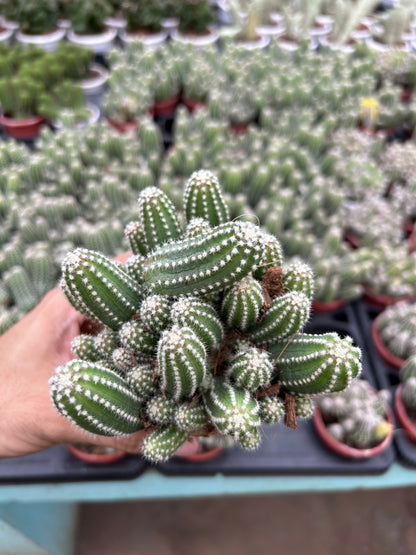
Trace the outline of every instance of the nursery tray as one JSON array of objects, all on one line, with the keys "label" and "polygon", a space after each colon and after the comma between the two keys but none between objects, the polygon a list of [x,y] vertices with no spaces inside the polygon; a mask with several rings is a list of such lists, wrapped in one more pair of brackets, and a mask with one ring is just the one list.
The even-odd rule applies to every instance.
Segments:
[{"label": "nursery tray", "polygon": [[[373,458],[356,460],[347,459],[332,453],[322,444],[315,430],[312,420],[299,421],[299,429],[293,430],[281,424],[262,427],[263,439],[259,449],[253,452],[247,451],[239,447],[229,448],[216,458],[199,464],[175,457],[165,463],[156,465],[156,469],[167,475],[212,475],[218,473],[229,475],[281,474],[300,475],[310,474],[325,475],[381,474],[388,469],[395,459],[395,452],[392,446]],[[304,330],[310,333],[322,333],[336,330],[341,336],[351,335],[358,346],[363,347],[363,341],[354,311],[350,304],[334,313],[328,314],[315,314]],[[363,375],[374,387],[376,384],[365,351],[363,349]]]},{"label": "nursery tray", "polygon": [[69,481],[131,479],[141,475],[148,465],[141,456],[130,455],[119,461],[109,464],[89,464],[74,458],[63,444],[31,455],[4,459],[0,460],[0,483],[60,482]]},{"label": "nursery tray", "polygon": [[[388,389],[391,393],[393,400],[396,389],[400,382],[399,377],[399,370],[394,368],[383,361],[376,349],[372,341],[371,328],[373,321],[381,311],[368,306],[366,303],[358,303],[356,307],[357,316],[360,323],[363,335],[366,343],[368,355],[376,380],[377,386],[381,389]],[[395,430],[394,439],[394,445],[396,449],[398,459],[407,466],[416,467],[416,445],[408,440],[403,430],[399,428]]]}]

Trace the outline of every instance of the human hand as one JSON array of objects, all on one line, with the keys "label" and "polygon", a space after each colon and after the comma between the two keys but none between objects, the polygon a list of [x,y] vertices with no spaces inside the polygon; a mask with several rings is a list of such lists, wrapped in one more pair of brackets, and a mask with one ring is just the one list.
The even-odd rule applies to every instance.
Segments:
[{"label": "human hand", "polygon": [[[51,403],[49,391],[49,379],[54,373],[57,366],[64,364],[73,357],[70,348],[71,340],[81,333],[81,327],[85,322],[85,318],[73,308],[59,289],[55,288],[46,295],[38,305],[19,322],[0,337],[0,378],[2,385],[2,394],[0,400],[0,458],[20,456],[36,452],[60,443],[86,443],[111,447],[133,453],[140,453],[143,440],[147,432],[141,431],[127,437],[114,437],[94,436],[76,427],[59,414]],[[183,455],[195,453],[195,443],[191,441],[183,445],[177,453]],[[123,262],[126,254],[118,258]]]}]

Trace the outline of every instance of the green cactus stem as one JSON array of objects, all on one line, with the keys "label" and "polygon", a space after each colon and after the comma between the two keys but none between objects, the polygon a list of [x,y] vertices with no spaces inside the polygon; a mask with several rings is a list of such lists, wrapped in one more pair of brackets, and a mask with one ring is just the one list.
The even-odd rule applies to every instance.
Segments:
[{"label": "green cactus stem", "polygon": [[274,299],[271,306],[265,313],[262,320],[247,330],[249,339],[259,345],[280,341],[291,336],[296,333],[302,328],[309,318],[311,301],[304,293],[296,291],[292,291]]},{"label": "green cactus stem", "polygon": [[94,338],[95,347],[101,356],[101,358],[111,359],[114,350],[119,347],[119,341],[117,332],[106,328],[103,328]]},{"label": "green cactus stem", "polygon": [[176,409],[174,417],[174,422],[177,428],[188,433],[195,433],[203,428],[207,423],[207,415],[202,402],[198,401],[190,404],[186,403],[179,405]]},{"label": "green cactus stem", "polygon": [[172,426],[166,426],[158,429],[145,438],[143,444],[142,451],[144,456],[150,461],[154,463],[164,462],[170,458],[188,438],[189,434]]},{"label": "green cactus stem", "polygon": [[130,221],[126,226],[124,230],[124,234],[129,244],[131,250],[134,255],[146,255],[147,250],[146,245],[146,240],[144,232],[143,227],[140,222],[136,221]]},{"label": "green cactus stem", "polygon": [[169,424],[173,423],[174,416],[176,408],[176,402],[173,400],[164,396],[164,395],[160,393],[150,398],[147,402],[145,410],[148,417],[151,422],[155,424],[162,425]]},{"label": "green cactus stem", "polygon": [[223,326],[217,315],[216,311],[212,306],[196,297],[192,296],[187,297],[182,296],[172,305],[172,309],[170,315],[173,323],[181,327],[186,326],[192,329],[204,345],[208,352],[217,348],[223,337]]},{"label": "green cactus stem", "polygon": [[129,370],[134,367],[137,362],[134,356],[134,352],[131,350],[123,347],[119,347],[114,350],[111,356],[111,360],[115,367],[123,373],[127,372]]},{"label": "green cactus stem", "polygon": [[311,394],[320,394],[341,391],[350,385],[353,379],[361,373],[361,352],[359,348],[353,345],[351,337],[342,338],[335,333],[327,333],[318,335],[298,334],[291,340],[279,342],[269,348],[272,355],[276,358],[279,380],[282,386],[291,393],[304,395]]},{"label": "green cactus stem", "polygon": [[153,332],[157,333],[162,331],[167,328],[170,322],[170,316],[172,300],[168,297],[163,295],[150,295],[144,299],[140,307],[139,314],[143,325]]},{"label": "green cactus stem", "polygon": [[198,170],[192,174],[187,182],[184,193],[184,203],[186,215],[188,222],[193,218],[202,218],[208,221],[211,226],[217,226],[226,222],[229,220],[229,212],[220,189],[218,178],[210,170]]},{"label": "green cactus stem", "polygon": [[59,285],[69,301],[79,312],[92,319],[103,323],[112,329],[118,329],[124,322],[128,321],[137,310],[143,297],[143,292],[140,286],[125,272],[117,265],[101,254],[83,248],[79,248],[67,254],[62,264],[62,277]]},{"label": "green cactus stem", "polygon": [[194,331],[188,327],[173,326],[170,330],[165,330],[162,334],[158,346],[157,358],[159,375],[161,379],[161,389],[173,399],[177,401],[192,397],[204,379],[206,372],[206,351],[204,346]]},{"label": "green cactus stem", "polygon": [[189,238],[198,236],[209,231],[211,227],[208,221],[203,218],[192,218],[188,223],[185,229],[184,238]]},{"label": "green cactus stem", "polygon": [[198,292],[202,294],[220,290],[243,278],[256,268],[262,253],[262,234],[260,228],[248,222],[230,222],[219,226],[197,237],[169,243],[153,251],[144,263],[143,274],[145,284],[152,292],[165,294],[173,296],[181,294]]},{"label": "green cactus stem", "polygon": [[132,320],[122,325],[119,331],[119,337],[123,346],[135,352],[150,355],[155,354],[157,347],[158,336],[147,328],[140,320]]},{"label": "green cactus stem", "polygon": [[250,275],[239,281],[234,283],[226,293],[223,300],[222,307],[222,314],[228,326],[237,328],[243,331],[254,325],[258,317],[264,302],[261,284]]},{"label": "green cactus stem", "polygon": [[81,334],[73,339],[71,343],[71,350],[75,357],[79,359],[95,362],[103,358],[101,354],[98,350],[95,343],[96,337],[91,335]]},{"label": "green cactus stem", "polygon": [[312,417],[315,407],[314,403],[312,399],[308,397],[295,397],[295,411],[297,419],[307,419]]},{"label": "green cactus stem", "polygon": [[268,353],[253,347],[238,355],[232,360],[227,370],[228,377],[233,380],[236,384],[249,390],[254,391],[260,387],[264,387],[269,383],[273,370],[273,364],[269,357]]},{"label": "green cactus stem", "polygon": [[173,204],[167,196],[161,189],[154,187],[145,188],[140,194],[138,199],[139,205],[139,215],[143,233],[145,247],[148,254],[152,250],[168,241],[177,239],[181,234],[181,228]]},{"label": "green cactus stem", "polygon": [[264,275],[269,268],[275,266],[282,266],[283,261],[283,257],[282,248],[279,242],[276,237],[268,233],[264,233],[263,249],[263,253],[261,261],[257,270],[255,270],[253,274],[256,279],[261,280]]},{"label": "green cactus stem", "polygon": [[258,405],[256,400],[252,396],[248,390],[232,384],[221,377],[215,377],[212,388],[204,393],[204,398],[205,406],[211,421],[220,433],[229,435],[239,442],[243,438],[255,433],[257,428],[260,424],[260,419],[258,413]]},{"label": "green cactus stem", "polygon": [[154,374],[155,374],[154,366],[151,364],[140,364],[128,370],[125,378],[141,400],[144,400],[156,393],[157,389],[157,382]]},{"label": "green cactus stem", "polygon": [[142,404],[137,396],[129,385],[122,377],[112,370],[101,364],[78,360],[71,360],[67,365],[58,367],[55,375],[50,378],[50,389],[52,401],[59,413],[72,423],[85,430],[94,434],[116,436],[132,434],[144,427],[139,417]]},{"label": "green cactus stem", "polygon": [[278,397],[266,397],[258,400],[259,408],[259,415],[262,422],[266,424],[274,424],[282,421],[285,413],[285,409],[283,400]]},{"label": "green cactus stem", "polygon": [[300,262],[292,264],[286,268],[283,274],[282,280],[285,290],[294,291],[298,291],[303,293],[312,299],[314,291],[314,278],[312,268],[304,263]]}]

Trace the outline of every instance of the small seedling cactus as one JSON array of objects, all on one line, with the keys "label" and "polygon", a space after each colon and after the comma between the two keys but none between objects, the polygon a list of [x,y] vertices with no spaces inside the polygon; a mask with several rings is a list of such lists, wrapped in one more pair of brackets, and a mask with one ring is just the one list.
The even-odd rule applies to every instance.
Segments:
[{"label": "small seedling cactus", "polygon": [[356,380],[348,389],[340,393],[319,397],[317,403],[319,407],[328,432],[335,440],[357,449],[364,449],[373,447],[382,442],[385,437],[390,433],[392,425],[388,420],[386,415],[390,398],[390,394],[387,390],[375,391],[366,380]]},{"label": "small seedling cactus", "polygon": [[52,402],[61,414],[78,426],[94,434],[127,435],[142,429],[150,432],[143,445],[144,456],[153,462],[165,461],[191,436],[207,437],[216,434],[227,437],[247,449],[255,449],[261,441],[260,425],[278,422],[284,417],[287,424],[296,427],[296,419],[312,415],[311,395],[344,390],[360,372],[360,351],[348,337],[342,339],[335,334],[309,335],[301,332],[308,318],[313,290],[312,272],[303,262],[282,269],[282,252],[278,240],[253,223],[228,220],[228,211],[217,178],[208,170],[200,170],[191,176],[185,188],[183,215],[177,215],[169,198],[159,189],[151,187],[140,192],[137,220],[128,226],[126,235],[133,253],[125,265],[115,262],[96,252],[78,248],[67,255],[63,263],[61,287],[71,304],[87,317],[104,326],[97,336],[75,338],[72,347],[76,359],[58,368],[50,382]]}]

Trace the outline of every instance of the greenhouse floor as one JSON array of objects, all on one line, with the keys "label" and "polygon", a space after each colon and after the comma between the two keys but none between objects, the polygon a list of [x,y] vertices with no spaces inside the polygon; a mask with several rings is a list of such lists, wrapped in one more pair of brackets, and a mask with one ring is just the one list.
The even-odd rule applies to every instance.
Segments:
[{"label": "greenhouse floor", "polygon": [[81,505],[75,555],[223,555],[247,555],[262,554],[287,555],[416,555],[416,488],[313,494],[300,494],[229,498],[85,504]]}]

